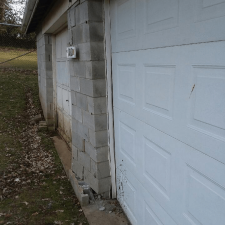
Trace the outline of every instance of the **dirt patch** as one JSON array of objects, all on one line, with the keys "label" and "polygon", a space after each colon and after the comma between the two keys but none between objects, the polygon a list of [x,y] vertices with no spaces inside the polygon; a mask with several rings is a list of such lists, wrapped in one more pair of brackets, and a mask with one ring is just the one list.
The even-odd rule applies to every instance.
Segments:
[{"label": "dirt patch", "polygon": [[40,104],[38,96],[37,76],[16,71],[0,71],[0,224],[36,224],[40,225],[45,224],[68,224],[73,225],[88,224],[78,201],[67,178],[57,154],[52,139],[53,133],[38,130],[38,125],[33,122],[32,118],[41,113]]}]

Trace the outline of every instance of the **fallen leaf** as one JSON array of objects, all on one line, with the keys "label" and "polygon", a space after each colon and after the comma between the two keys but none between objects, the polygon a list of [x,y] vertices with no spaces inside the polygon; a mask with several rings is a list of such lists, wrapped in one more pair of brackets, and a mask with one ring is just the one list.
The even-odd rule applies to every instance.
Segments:
[{"label": "fallen leaf", "polygon": [[63,213],[65,211],[63,210],[57,210],[54,212],[58,212]]},{"label": "fallen leaf", "polygon": [[30,204],[27,202],[21,202],[24,203],[26,205]]}]

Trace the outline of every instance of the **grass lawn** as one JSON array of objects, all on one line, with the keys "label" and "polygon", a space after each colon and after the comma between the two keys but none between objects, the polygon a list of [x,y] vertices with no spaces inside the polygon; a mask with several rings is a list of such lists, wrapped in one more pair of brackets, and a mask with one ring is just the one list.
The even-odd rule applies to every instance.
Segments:
[{"label": "grass lawn", "polygon": [[[22,69],[33,70],[37,69],[37,51],[30,53],[21,57],[8,62],[3,64],[0,64],[0,68],[13,68]],[[11,48],[0,48],[0,63],[14,58],[29,52],[30,50],[21,49]]]},{"label": "grass lawn", "polygon": [[33,116],[41,113],[40,104],[38,96],[38,75],[25,73],[17,71],[8,71],[0,69],[0,224],[13,224],[30,225],[34,224],[41,225],[65,224],[72,225],[84,225],[88,224],[79,203],[67,178],[53,144],[52,137],[54,135],[46,131],[39,131],[37,124],[29,122]]}]

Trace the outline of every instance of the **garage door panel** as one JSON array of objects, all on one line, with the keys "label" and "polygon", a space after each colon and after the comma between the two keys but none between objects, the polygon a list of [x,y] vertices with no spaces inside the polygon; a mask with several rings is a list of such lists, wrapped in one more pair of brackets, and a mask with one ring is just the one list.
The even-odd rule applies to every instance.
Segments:
[{"label": "garage door panel", "polygon": [[[205,44],[180,47],[161,49],[125,53],[113,54],[114,94],[114,106],[131,115],[164,132],[221,161],[225,163],[224,140],[224,133],[225,89],[224,78],[225,74],[223,58],[221,57],[217,60],[217,54],[222,55],[224,50],[224,44]],[[135,58],[139,60],[135,64]]]},{"label": "garage door panel", "polygon": [[216,183],[205,175],[200,172],[191,166],[187,165],[186,183],[185,198],[185,211],[184,215],[188,218],[189,221],[193,221],[195,225],[196,224],[202,224],[206,225],[215,224],[223,224],[225,221],[224,209],[225,207],[225,188]]},{"label": "garage door panel", "polygon": [[176,66],[162,65],[158,65],[144,64],[144,83],[143,87],[144,95],[144,105],[143,109],[157,115],[161,117],[165,117],[171,120],[172,120],[173,114],[174,91],[175,75]]},{"label": "garage door panel", "polygon": [[[118,123],[115,123],[115,127],[119,131],[115,133],[116,139],[116,148],[118,151],[116,154],[116,160],[118,165],[120,165],[120,171],[126,172],[129,171],[136,177],[150,193],[154,195],[157,200],[162,204],[170,206],[170,202],[173,197],[171,194],[171,185],[174,185],[174,182],[171,183],[172,177],[172,172],[174,165],[176,161],[173,157],[174,152],[173,149],[168,149],[167,143],[164,145],[160,145],[161,139],[160,133],[158,131],[152,138],[153,130],[149,126],[144,123],[125,113],[115,110],[115,118],[117,118]],[[119,128],[123,124],[129,124],[129,127],[132,123],[132,135],[128,134],[129,130],[125,133]],[[128,153],[124,153],[124,148],[127,148]],[[134,159],[131,159],[130,154],[134,155]],[[126,135],[130,135],[130,139],[126,138]]]},{"label": "garage door panel", "polygon": [[[163,224],[194,225],[225,224],[224,210],[225,206],[225,115],[225,64],[224,59],[225,45],[224,38],[225,32],[223,28],[225,21],[225,0],[193,0],[189,1],[181,0],[158,1],[152,0],[126,0],[122,1],[110,1],[111,7],[112,62],[114,106],[115,142],[117,169],[117,175],[122,177],[118,183],[127,186],[122,192],[123,197],[129,192],[130,200],[120,199],[121,204],[125,203],[124,208],[133,224]],[[139,207],[134,208],[135,202]],[[121,191],[118,185],[118,194]]]},{"label": "garage door panel", "polygon": [[113,52],[127,51],[178,45],[195,43],[216,41],[224,39],[225,32],[222,28],[225,22],[225,2],[222,0],[215,1],[211,0],[194,0],[190,1],[180,0],[163,0],[159,1],[149,0],[126,0],[122,1],[111,1],[112,35],[112,48]]},{"label": "garage door panel", "polygon": [[[219,210],[223,206],[224,202],[225,178],[222,174],[225,174],[225,165],[213,159],[183,143],[132,117],[115,109],[115,117],[117,122],[115,123],[116,137],[116,149],[121,149],[116,154],[116,160],[119,166],[118,173],[122,172],[123,176],[122,183],[130,182],[131,187],[138,183],[149,195],[154,196],[154,200],[173,218],[181,222],[177,224],[189,224],[192,220],[194,224],[205,224],[202,214],[211,211],[212,207],[216,208],[213,212],[217,211],[219,220],[213,220],[221,223],[211,223],[213,224],[223,224],[225,221],[223,216]],[[129,123],[132,128],[132,138],[126,139],[125,135],[121,134],[121,130],[116,128],[122,124]],[[128,150],[135,151],[135,157],[134,161],[136,166],[127,159],[122,149],[126,141]],[[197,213],[198,217],[194,220],[190,213],[201,211],[201,215]],[[147,215],[147,219],[150,220],[151,211],[148,207]],[[182,209],[179,216],[175,215],[177,208]],[[137,180],[133,182],[129,174]],[[124,188],[124,195],[132,190],[127,191]],[[195,223],[195,220],[201,221],[201,223]],[[145,216],[141,219],[144,221]],[[136,187],[134,191],[136,194]],[[138,189],[140,193],[140,187]],[[147,199],[145,195],[144,199]]]},{"label": "garage door panel", "polygon": [[193,68],[194,72],[193,77],[194,75],[193,81],[196,89],[193,93],[190,99],[189,112],[189,127],[190,127],[204,133],[208,134],[208,135],[225,141],[225,121],[223,112],[225,112],[225,98],[221,98],[220,96],[225,96],[225,67],[207,66],[199,66]]}]

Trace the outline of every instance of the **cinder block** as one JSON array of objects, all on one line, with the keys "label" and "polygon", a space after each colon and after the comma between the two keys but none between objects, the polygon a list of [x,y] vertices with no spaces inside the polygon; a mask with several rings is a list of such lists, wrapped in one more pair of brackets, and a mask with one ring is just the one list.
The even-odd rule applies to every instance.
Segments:
[{"label": "cinder block", "polygon": [[75,27],[73,28],[72,29],[73,43],[76,45],[82,43],[86,41],[83,41],[83,38],[86,37],[83,33],[84,33],[83,30],[83,24],[80,24]]},{"label": "cinder block", "polygon": [[88,22],[88,4],[89,3],[85,2],[81,4],[76,7],[76,14],[75,12],[76,18],[76,24],[78,25],[86,22],[87,20]]},{"label": "cinder block", "polygon": [[83,122],[85,126],[86,124],[86,126],[94,131],[99,131],[108,129],[107,128],[107,114],[97,114],[99,115],[90,114],[89,112],[85,111],[83,111]]},{"label": "cinder block", "polygon": [[91,158],[92,159],[96,162],[103,162],[108,160],[109,158],[109,148],[108,146],[96,148],[89,142],[86,141],[85,144],[85,151]]},{"label": "cinder block", "polygon": [[91,172],[95,178],[100,179],[105,178],[110,176],[110,172],[109,161],[101,162],[96,162],[91,159]]},{"label": "cinder block", "polygon": [[88,14],[89,18],[89,21],[102,21],[103,19],[103,5],[102,1],[88,1],[87,4],[88,2],[89,16]]},{"label": "cinder block", "polygon": [[76,14],[76,8],[75,7],[71,7],[70,10],[69,9],[67,15],[68,25],[69,29],[75,26],[76,26],[76,17],[75,12]]},{"label": "cinder block", "polygon": [[91,61],[86,63],[86,78],[91,79],[105,79],[105,61]]},{"label": "cinder block", "polygon": [[82,123],[83,119],[82,118],[82,109],[78,108],[80,107],[72,106],[72,117],[81,123]]},{"label": "cinder block", "polygon": [[80,136],[80,135],[75,132],[72,132],[72,144],[80,151],[84,151],[84,147],[85,143],[83,142],[85,142],[84,138]]},{"label": "cinder block", "polygon": [[73,34],[71,29],[68,29],[67,43],[71,46],[73,45]]},{"label": "cinder block", "polygon": [[78,159],[78,150],[73,144],[72,147],[72,162],[75,161],[79,160]]},{"label": "cinder block", "polygon": [[89,22],[88,27],[89,25],[89,41],[91,42],[95,42],[102,41],[103,43],[104,38],[103,27],[103,23],[101,22]]},{"label": "cinder block", "polygon": [[73,160],[72,163],[72,170],[79,178],[83,180],[84,178],[84,166],[77,161]]},{"label": "cinder block", "polygon": [[88,127],[85,126],[85,125],[74,119],[72,121],[72,131],[78,134],[84,139],[87,140],[89,140],[89,136]]},{"label": "cinder block", "polygon": [[69,64],[70,74],[71,76],[82,77],[84,77],[85,79],[86,73],[86,66],[85,62],[71,60],[70,62],[69,60]]},{"label": "cinder block", "polygon": [[73,42],[74,44],[78,44],[88,42],[103,42],[104,38],[103,27],[103,23],[101,22],[89,22],[87,23],[83,23],[78,25],[72,29]]},{"label": "cinder block", "polygon": [[107,146],[108,142],[108,137],[107,130],[103,131],[94,131],[90,129],[89,130],[89,135],[90,143],[95,147],[102,147]]},{"label": "cinder block", "polygon": [[91,161],[90,157],[87,153],[83,152],[79,152],[78,150],[78,162],[82,165],[83,165],[86,170],[91,171]]},{"label": "cinder block", "polygon": [[92,61],[90,60],[96,61],[100,61],[104,60],[104,46],[103,42],[88,42],[84,43],[78,44],[79,58],[82,61]]},{"label": "cinder block", "polygon": [[78,92],[80,92],[80,81],[79,77],[71,77],[70,80],[71,83],[70,84],[71,90]]},{"label": "cinder block", "polygon": [[76,92],[72,91],[71,92],[71,96],[72,106],[76,106],[77,103],[76,98]]},{"label": "cinder block", "polygon": [[52,69],[52,62],[47,62],[43,63],[45,67],[45,72],[46,70],[51,71]]},{"label": "cinder block", "polygon": [[91,51],[91,60],[102,61],[100,60],[105,60],[104,48],[104,44],[101,40],[101,42],[92,42],[90,43]]},{"label": "cinder block", "polygon": [[111,186],[111,177],[104,178],[102,179],[98,179],[93,176],[88,170],[84,168],[84,181],[89,184],[92,189],[98,194],[105,193],[103,192],[108,192],[110,190]]},{"label": "cinder block", "polygon": [[98,98],[87,97],[88,107],[88,109],[89,113],[94,114],[103,114],[107,112],[106,103],[106,97],[96,97]]},{"label": "cinder block", "polygon": [[102,1],[84,1],[84,2],[80,4],[80,5],[76,7],[76,22],[77,24],[81,24],[89,21],[93,21],[102,22],[103,20],[103,10]]},{"label": "cinder block", "polygon": [[52,38],[51,35],[47,34],[44,34],[44,43],[46,44],[50,44],[51,46],[52,42]]},{"label": "cinder block", "polygon": [[105,79],[101,79],[95,80],[85,79],[81,78],[80,81],[80,92],[83,94],[93,97],[102,97],[106,96],[106,83]]},{"label": "cinder block", "polygon": [[[46,71],[46,78],[48,78],[52,79],[53,78],[53,74],[52,71]],[[53,84],[53,81],[52,82]]]},{"label": "cinder block", "polygon": [[82,188],[80,186],[78,181],[75,176],[75,174],[71,171],[73,170],[69,170],[69,178],[75,193],[77,197],[80,202],[81,206],[87,206],[89,203],[89,198],[88,194],[84,194],[84,192]]},{"label": "cinder block", "polygon": [[77,106],[81,108],[82,109],[87,110],[88,109],[87,104],[87,96],[79,93],[77,91],[76,94],[76,100]]}]

